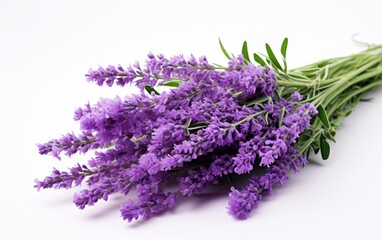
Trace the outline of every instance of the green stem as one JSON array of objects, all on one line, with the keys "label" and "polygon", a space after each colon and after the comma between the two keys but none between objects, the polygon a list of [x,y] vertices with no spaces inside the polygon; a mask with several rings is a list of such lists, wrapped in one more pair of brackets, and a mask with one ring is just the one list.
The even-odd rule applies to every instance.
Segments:
[{"label": "green stem", "polygon": [[[349,73],[348,75],[340,80],[333,86],[325,91],[325,94],[320,97],[324,99],[323,104],[325,106],[326,106],[331,102],[332,102],[334,98],[338,97],[339,94],[344,91],[349,87],[355,84],[350,81],[355,78],[357,76],[381,61],[380,59],[375,59],[357,70]],[[367,79],[365,77],[365,76],[360,76],[361,80]],[[322,99],[317,99],[312,103],[315,104],[317,100],[319,101]]]},{"label": "green stem", "polygon": [[[237,122],[233,124],[232,124],[230,128],[233,128],[240,125],[241,124],[255,117],[263,114],[264,112],[265,111],[262,111],[255,113],[248,116]],[[230,129],[228,128],[226,129],[224,130],[226,130]]]},{"label": "green stem", "polygon": [[[360,95],[365,92],[377,86],[382,84],[382,78],[370,84],[365,86],[364,87],[359,89],[355,91],[351,94],[346,97],[345,97],[336,105],[340,106],[344,105],[352,98],[356,96]],[[332,108],[331,111],[328,112],[328,115],[333,115],[333,114],[336,109],[334,108]]]}]

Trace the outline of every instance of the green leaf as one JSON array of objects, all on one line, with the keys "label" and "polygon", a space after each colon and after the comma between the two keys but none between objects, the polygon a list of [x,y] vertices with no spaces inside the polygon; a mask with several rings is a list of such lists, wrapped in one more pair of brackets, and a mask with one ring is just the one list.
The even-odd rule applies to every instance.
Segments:
[{"label": "green leaf", "polygon": [[278,91],[274,91],[275,96],[274,94],[274,96],[277,101],[279,101],[281,98],[281,96],[279,92]]},{"label": "green leaf", "polygon": [[345,112],[345,117],[347,117],[352,113],[352,109],[349,109],[349,110]]},{"label": "green leaf", "polygon": [[288,38],[285,38],[283,41],[281,48],[281,54],[282,54],[285,59],[286,57],[286,55],[288,43]]},{"label": "green leaf", "polygon": [[254,60],[262,66],[265,66],[266,65],[265,61],[257,54],[256,53],[252,54],[254,55]]},{"label": "green leaf", "polygon": [[288,87],[284,89],[283,90],[281,93],[282,96],[287,96],[295,92],[296,91],[298,91],[298,89],[294,87]]},{"label": "green leaf", "polygon": [[244,58],[247,62],[251,62],[249,57],[247,43],[245,40],[242,47],[242,54]]},{"label": "green leaf", "polygon": [[224,47],[219,37],[219,44],[222,51],[225,56],[229,59],[231,59],[230,55],[228,53]]},{"label": "green leaf", "polygon": [[312,148],[313,146],[313,150],[316,155],[319,151],[319,148],[317,146],[313,145]]},{"label": "green leaf", "polygon": [[311,134],[307,134],[309,133],[301,135],[298,139],[298,141],[305,142],[311,140],[312,137]]},{"label": "green leaf", "polygon": [[283,68],[284,66],[283,70],[286,74],[287,73],[287,69],[288,69],[286,60],[286,56],[288,43],[288,38],[284,38],[284,39],[281,46],[281,53],[283,57]]},{"label": "green leaf", "polygon": [[209,123],[207,122],[197,122],[193,124],[192,124],[187,127],[187,131],[194,131],[205,128],[207,127]]},{"label": "green leaf", "polygon": [[173,87],[179,87],[180,83],[180,81],[174,80],[170,81],[169,81],[162,84],[162,86]]},{"label": "green leaf", "polygon": [[325,139],[325,138],[322,137],[320,140],[320,147],[321,155],[323,160],[327,160],[329,156],[330,152],[330,146]]},{"label": "green leaf", "polygon": [[369,102],[373,100],[373,98],[360,98],[360,100],[358,101],[365,102]]},{"label": "green leaf", "polygon": [[274,54],[271,48],[267,42],[266,45],[266,49],[268,56],[271,61],[276,67],[282,71],[283,70],[280,64]]},{"label": "green leaf", "polygon": [[334,135],[332,135],[332,131],[328,130],[330,131],[325,131],[323,132],[323,136],[327,139],[331,140],[331,141],[335,142]]},{"label": "green leaf", "polygon": [[320,68],[312,67],[314,68],[301,69],[300,71],[303,73],[307,74],[311,73],[315,73],[320,70]]},{"label": "green leaf", "polygon": [[268,116],[269,116],[269,112],[267,112],[263,117],[265,124],[265,125],[269,125]]},{"label": "green leaf", "polygon": [[193,131],[206,128],[208,126],[199,126],[197,127],[190,127],[186,129],[189,131]]},{"label": "green leaf", "polygon": [[209,122],[197,122],[195,123],[190,125],[187,127],[191,127],[190,128],[203,126],[204,127],[208,126]]},{"label": "green leaf", "polygon": [[148,136],[146,135],[142,135],[141,137],[137,138],[134,137],[129,140],[132,142],[137,142],[143,140]]},{"label": "green leaf", "polygon": [[331,141],[336,142],[334,138],[336,136],[336,132],[335,128],[331,128],[329,131],[331,137]]},{"label": "green leaf", "polygon": [[264,97],[260,97],[250,101],[247,103],[246,102],[246,106],[251,106],[257,104],[262,103],[269,99],[269,96],[262,96]]},{"label": "green leaf", "polygon": [[184,125],[187,129],[190,125],[192,121],[192,119],[189,119]]},{"label": "green leaf", "polygon": [[330,128],[330,123],[326,112],[323,106],[321,105],[319,105],[317,109],[318,110],[318,114],[317,115],[320,120],[325,128]]},{"label": "green leaf", "polygon": [[284,69],[283,70],[286,74],[287,72],[287,63],[285,59],[283,59],[283,63]]},{"label": "green leaf", "polygon": [[147,86],[146,84],[145,89],[151,96],[152,91],[153,92],[157,95],[160,95],[160,93],[158,92],[152,87],[148,85]]},{"label": "green leaf", "polygon": [[278,126],[281,127],[285,113],[285,107],[283,107],[279,116],[278,122]]}]

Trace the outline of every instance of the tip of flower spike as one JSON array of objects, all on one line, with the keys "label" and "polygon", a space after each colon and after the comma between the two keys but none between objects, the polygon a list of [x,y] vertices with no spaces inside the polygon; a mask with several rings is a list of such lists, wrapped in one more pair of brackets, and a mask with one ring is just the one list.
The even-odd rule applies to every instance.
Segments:
[{"label": "tip of flower spike", "polygon": [[40,191],[41,187],[42,189],[44,185],[44,182],[40,181],[37,179],[35,179],[34,183],[35,181],[34,189],[35,187],[37,191]]},{"label": "tip of flower spike", "polygon": [[37,143],[35,144],[39,151],[39,154],[44,155],[48,154],[50,152],[51,148],[51,147],[46,144],[41,144]]},{"label": "tip of flower spike", "polygon": [[137,220],[141,214],[139,206],[130,199],[128,201],[120,206],[120,210],[123,220],[128,220],[126,221],[130,222],[133,220]]},{"label": "tip of flower spike", "polygon": [[261,196],[258,191],[258,184],[255,182],[250,182],[250,184],[246,186],[243,190],[240,191],[231,186],[231,191],[229,195],[228,204],[228,213],[234,217],[241,220],[247,219],[252,210],[258,206],[260,199],[261,201]]},{"label": "tip of flower spike", "polygon": [[228,208],[228,214],[229,214],[237,219],[242,220],[244,220],[248,218],[249,214],[249,212],[247,208],[245,207],[246,203],[244,200],[245,199],[240,199],[240,194],[241,194],[238,190],[233,187],[231,187],[231,192],[229,195],[228,205],[227,210]]},{"label": "tip of flower spike", "polygon": [[79,194],[77,193],[76,192],[73,196],[73,198],[72,202],[80,209],[84,209],[86,205],[86,199]]},{"label": "tip of flower spike", "polygon": [[291,98],[292,101],[299,102],[303,99],[303,97],[298,91],[294,91],[296,92],[292,93]]}]

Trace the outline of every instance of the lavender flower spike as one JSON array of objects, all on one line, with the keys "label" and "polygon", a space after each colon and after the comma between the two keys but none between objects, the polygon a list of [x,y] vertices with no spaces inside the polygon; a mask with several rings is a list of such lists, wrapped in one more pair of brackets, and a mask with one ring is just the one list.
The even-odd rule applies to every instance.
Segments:
[{"label": "lavender flower spike", "polygon": [[63,152],[68,156],[72,155],[79,151],[83,153],[87,152],[90,149],[94,149],[100,146],[94,136],[90,133],[84,133],[77,136],[73,133],[69,133],[60,137],[62,138],[51,140],[44,144],[37,144],[38,149],[40,154],[45,155],[51,153],[55,157],[60,160],[60,153]]}]

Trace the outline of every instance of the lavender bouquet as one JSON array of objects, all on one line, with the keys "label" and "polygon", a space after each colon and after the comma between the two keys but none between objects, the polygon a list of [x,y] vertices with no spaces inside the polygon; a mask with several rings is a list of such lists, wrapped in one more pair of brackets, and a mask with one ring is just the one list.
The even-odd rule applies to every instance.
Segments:
[{"label": "lavender bouquet", "polygon": [[[196,58],[192,56],[186,59],[181,55],[168,58],[150,53],[144,67],[137,63],[129,67],[113,66],[91,70],[86,76],[88,81],[107,86],[134,84],[142,93],[123,98],[101,99],[94,105],[87,104],[75,111],[74,120],[79,122],[80,134],[71,133],[37,146],[41,155],[50,154],[59,159],[62,152],[67,156],[92,150],[94,155],[86,164],[79,163],[67,171],[53,170],[51,175],[42,180],[35,180],[37,190],[49,188],[66,189],[78,186],[85,182],[86,187],[74,195],[73,201],[80,210],[93,205],[101,199],[107,201],[111,194],[120,193],[126,195],[126,202],[120,206],[121,217],[129,221],[140,218],[147,219],[174,206],[179,198],[202,194],[207,187],[223,183],[230,192],[228,196],[228,213],[237,218],[246,219],[264,196],[271,194],[274,185],[282,185],[287,181],[290,170],[296,172],[307,164],[310,154],[319,153],[325,161],[329,156],[330,146],[327,142],[333,140],[343,118],[349,115],[359,101],[368,100],[360,98],[363,93],[382,83],[382,46],[369,46],[367,50],[351,56],[329,59],[291,70],[287,69],[286,56],[288,41],[286,37],[281,46],[282,62],[277,59],[271,47],[266,43],[266,54],[254,54],[250,57],[245,41],[240,55],[229,55],[220,41],[221,48],[228,60],[228,65],[224,66],[209,63],[205,57]],[[238,184],[233,181],[238,174],[246,184]],[[170,87],[168,91],[159,92],[157,86]]]}]

